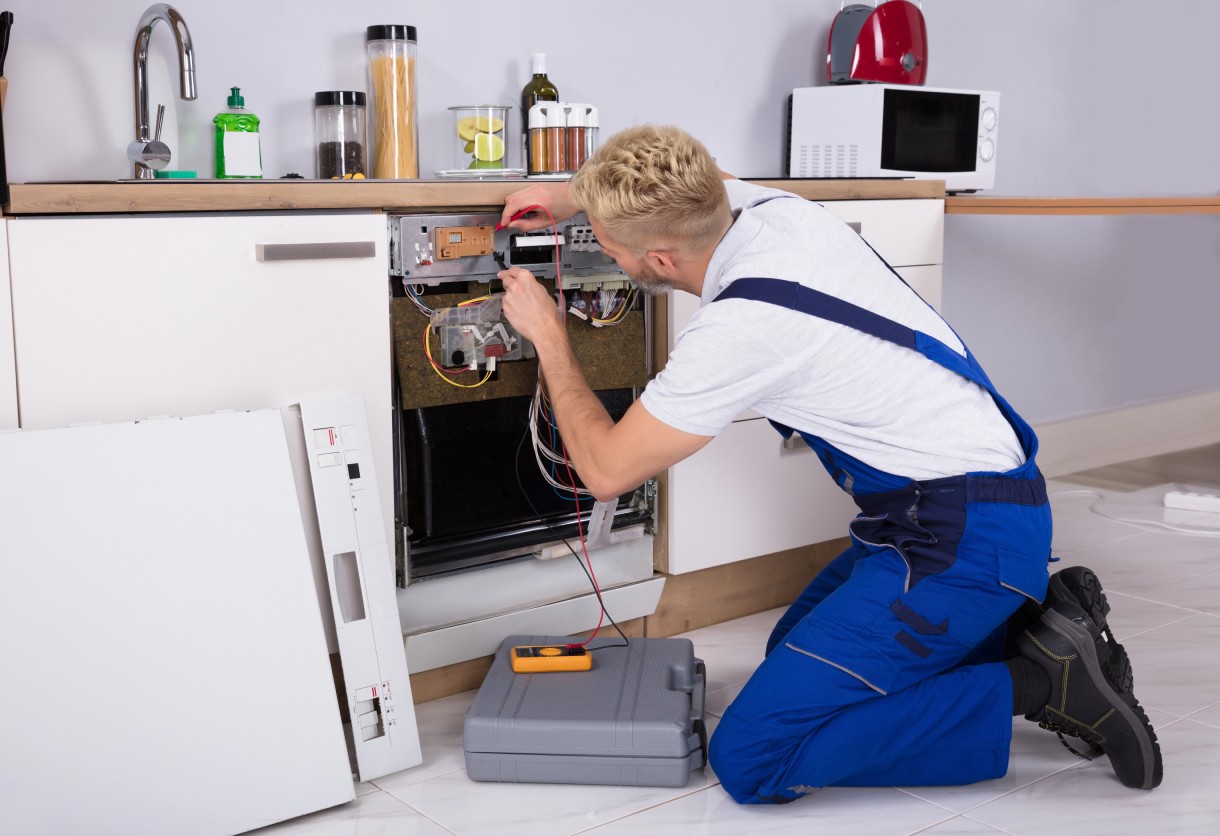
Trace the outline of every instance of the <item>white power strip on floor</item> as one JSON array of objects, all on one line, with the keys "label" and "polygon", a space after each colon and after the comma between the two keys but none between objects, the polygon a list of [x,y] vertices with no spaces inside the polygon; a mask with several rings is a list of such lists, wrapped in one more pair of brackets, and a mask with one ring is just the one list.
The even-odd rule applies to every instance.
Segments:
[{"label": "white power strip on floor", "polygon": [[1216,513],[1220,513],[1220,495],[1191,492],[1175,491],[1170,491],[1165,494],[1164,503],[1166,508]]}]

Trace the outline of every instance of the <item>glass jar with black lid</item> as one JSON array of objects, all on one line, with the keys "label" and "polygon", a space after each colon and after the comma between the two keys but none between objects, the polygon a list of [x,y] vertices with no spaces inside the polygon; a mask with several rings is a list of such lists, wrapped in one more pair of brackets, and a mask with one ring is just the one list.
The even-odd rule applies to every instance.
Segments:
[{"label": "glass jar with black lid", "polygon": [[367,176],[366,109],[366,97],[364,91],[324,91],[315,93],[316,176],[320,179],[362,179]]}]

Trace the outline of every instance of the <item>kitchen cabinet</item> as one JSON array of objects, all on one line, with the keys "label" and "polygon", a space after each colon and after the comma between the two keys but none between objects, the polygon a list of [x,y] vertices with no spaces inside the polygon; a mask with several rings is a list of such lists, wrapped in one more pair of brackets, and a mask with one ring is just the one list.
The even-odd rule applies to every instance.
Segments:
[{"label": "kitchen cabinet", "polygon": [[[681,574],[841,537],[856,511],[854,503],[828,478],[813,452],[802,442],[785,444],[769,422],[752,412],[746,412],[696,455],[670,468],[663,497],[668,541],[666,572]],[[943,200],[934,199],[825,201],[826,208],[854,226],[871,246],[932,306],[939,308],[943,254]],[[690,294],[674,294],[668,307],[669,349],[700,302]]]},{"label": "kitchen cabinet", "polygon": [[10,221],[0,221],[0,294],[0,432],[18,428],[18,400],[12,324],[11,291],[9,274],[8,241],[7,228]]},{"label": "kitchen cabinet", "polygon": [[[26,217],[8,220],[14,332],[23,430],[283,406],[307,399],[356,393],[365,401],[388,542],[392,544],[391,340],[387,293],[387,235],[384,217],[374,212],[299,214],[228,214],[161,216]],[[0,378],[0,411],[10,385]]]},{"label": "kitchen cabinet", "polygon": [[[943,263],[944,215],[944,200],[876,200],[828,201],[821,204],[848,223],[933,307],[939,310],[941,302],[940,267]],[[912,269],[934,267],[934,270]]]}]

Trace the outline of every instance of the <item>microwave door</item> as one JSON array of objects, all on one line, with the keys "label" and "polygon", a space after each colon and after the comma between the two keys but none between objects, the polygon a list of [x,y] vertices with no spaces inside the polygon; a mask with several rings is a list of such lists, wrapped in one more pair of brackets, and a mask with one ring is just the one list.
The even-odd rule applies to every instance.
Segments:
[{"label": "microwave door", "polygon": [[979,96],[970,94],[886,88],[884,92],[880,167],[896,174],[928,174],[974,172],[976,168],[977,129],[979,122]]}]

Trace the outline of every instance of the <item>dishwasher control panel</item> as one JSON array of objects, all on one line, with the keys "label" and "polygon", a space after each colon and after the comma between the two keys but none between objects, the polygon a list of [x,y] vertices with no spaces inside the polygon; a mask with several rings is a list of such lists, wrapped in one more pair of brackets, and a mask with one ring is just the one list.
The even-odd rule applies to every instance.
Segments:
[{"label": "dishwasher control panel", "polygon": [[563,289],[594,286],[627,281],[627,277],[615,262],[603,253],[585,216],[579,214],[559,225],[526,233],[508,229],[495,229],[501,219],[498,213],[441,214],[390,215],[390,275],[413,285],[434,286],[449,282],[470,281],[486,282],[500,271],[499,258],[509,265],[524,267],[540,278],[556,279],[557,265]]}]

